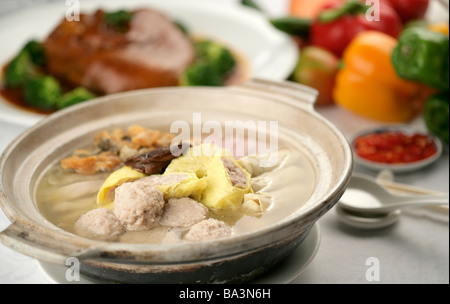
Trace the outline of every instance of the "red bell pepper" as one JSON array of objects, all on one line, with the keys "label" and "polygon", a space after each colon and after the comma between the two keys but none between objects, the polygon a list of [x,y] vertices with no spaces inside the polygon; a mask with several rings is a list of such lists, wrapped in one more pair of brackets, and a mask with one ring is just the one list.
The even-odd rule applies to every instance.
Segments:
[{"label": "red bell pepper", "polygon": [[[342,5],[325,6],[318,18],[313,21],[310,30],[311,45],[318,46],[329,50],[338,56],[341,56],[348,45],[358,33],[367,30],[373,30],[385,33],[397,39],[402,30],[402,23],[399,16],[392,6],[385,2],[381,2],[379,8],[379,20],[374,20],[368,17],[371,8],[356,0],[351,0]],[[373,7],[372,10],[378,9]]]},{"label": "red bell pepper", "polygon": [[428,9],[430,2],[429,0],[383,0],[389,2],[396,11],[404,23],[410,21],[424,18]]}]

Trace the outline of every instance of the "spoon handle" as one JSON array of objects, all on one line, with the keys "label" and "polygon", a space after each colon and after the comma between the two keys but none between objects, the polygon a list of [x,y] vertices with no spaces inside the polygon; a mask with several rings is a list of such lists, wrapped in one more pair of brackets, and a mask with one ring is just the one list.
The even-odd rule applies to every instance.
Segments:
[{"label": "spoon handle", "polygon": [[410,207],[410,208],[421,207],[433,206],[440,205],[449,205],[449,194],[442,194],[440,195],[428,195],[412,196],[399,197],[399,201],[395,203],[380,207],[372,208],[364,208],[364,212],[375,213],[388,213],[396,210],[405,208]]}]

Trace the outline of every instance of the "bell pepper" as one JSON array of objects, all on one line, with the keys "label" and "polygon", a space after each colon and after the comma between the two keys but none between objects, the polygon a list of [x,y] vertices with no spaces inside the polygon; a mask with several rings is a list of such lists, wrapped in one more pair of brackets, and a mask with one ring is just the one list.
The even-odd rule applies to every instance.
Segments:
[{"label": "bell pepper", "polygon": [[402,30],[402,24],[400,18],[393,8],[386,2],[380,3],[379,21],[374,20],[372,21],[368,18],[370,7],[357,0],[350,0],[346,2],[330,5],[323,7],[318,17],[313,19],[307,19],[291,16],[272,19],[271,22],[276,28],[289,34],[299,36],[303,38],[309,39],[312,45],[326,49],[334,53],[336,56],[341,57],[344,50],[357,34],[363,31],[372,30],[383,32],[397,39]]},{"label": "bell pepper", "polygon": [[435,32],[425,28],[417,27],[413,27],[404,31],[400,37],[398,44],[393,51],[392,60],[393,64],[398,75],[403,78],[408,80],[417,81],[436,89],[449,91],[449,37],[443,34]]},{"label": "bell pepper", "polygon": [[424,111],[424,120],[429,131],[440,138],[446,143],[449,144],[449,92],[439,93],[432,96],[426,101]]},{"label": "bell pepper", "polygon": [[397,39],[402,30],[402,24],[398,15],[392,7],[386,3],[380,3],[380,21],[370,21],[366,14],[367,14],[369,7],[356,0],[351,0],[340,6],[332,6],[324,9],[317,19],[313,23],[311,27],[311,44],[330,50],[338,56],[341,56],[346,47],[358,33],[368,30],[376,30],[387,34]]},{"label": "bell pepper", "polygon": [[393,123],[410,121],[417,113],[417,105],[414,101],[418,98],[421,92],[421,86],[413,82],[406,81],[397,76],[391,62],[391,54],[397,43],[396,39],[386,34],[375,31],[365,31],[356,36],[343,54],[343,68],[337,73],[334,97],[336,104],[366,118]]},{"label": "bell pepper", "polygon": [[449,36],[449,23],[443,22],[439,22],[437,23],[433,23],[428,25],[428,29],[435,32],[441,33],[447,36]]},{"label": "bell pepper", "polygon": [[385,0],[389,2],[396,11],[404,23],[414,20],[424,19],[429,6],[430,0]]}]

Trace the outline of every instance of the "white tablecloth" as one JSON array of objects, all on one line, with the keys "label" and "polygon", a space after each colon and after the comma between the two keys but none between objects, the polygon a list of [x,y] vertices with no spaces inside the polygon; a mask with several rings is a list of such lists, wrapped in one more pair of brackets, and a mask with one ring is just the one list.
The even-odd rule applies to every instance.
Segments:
[{"label": "white tablecloth", "polygon": [[[352,283],[364,284],[383,283],[449,283],[449,236],[448,215],[434,214],[428,212],[407,212],[403,214],[400,221],[391,227],[377,231],[359,231],[346,227],[339,222],[334,208],[319,221],[321,242],[317,254],[309,265],[293,282],[310,284],[321,283],[337,284]],[[0,283],[52,283],[35,261],[0,244]],[[443,192],[449,192],[449,159],[448,148],[446,148],[442,157],[437,163],[419,172],[395,176],[395,181]],[[336,107],[320,108],[317,110],[330,120],[348,137],[360,130],[378,125],[376,123],[357,117]],[[0,154],[14,138],[24,131],[25,127],[0,121]],[[1,0],[0,5],[0,17],[24,5],[35,5],[41,1],[25,1],[18,4],[19,1]],[[274,15],[281,15],[286,9],[287,1],[260,0],[261,5]],[[379,280],[371,281],[366,276],[371,264],[365,264],[373,257],[379,261]],[[0,231],[8,227],[10,222],[0,209]],[[419,118],[410,124],[418,129],[424,129],[423,121]],[[366,173],[375,176],[375,172],[366,171],[362,168],[355,167],[355,171]]]}]

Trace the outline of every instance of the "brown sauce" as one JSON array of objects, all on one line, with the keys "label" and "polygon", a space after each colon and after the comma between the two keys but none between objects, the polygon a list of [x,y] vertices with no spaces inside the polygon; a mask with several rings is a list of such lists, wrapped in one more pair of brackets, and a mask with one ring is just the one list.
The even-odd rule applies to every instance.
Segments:
[{"label": "brown sauce", "polygon": [[[29,106],[25,101],[23,95],[23,89],[19,87],[15,88],[8,87],[2,82],[0,85],[0,95],[4,100],[13,105],[23,110],[35,113],[42,114],[50,114],[55,111],[49,110],[45,110]],[[64,80],[58,79],[61,85],[64,92],[69,91],[75,87],[68,85]],[[7,67],[9,63],[6,63],[2,68],[1,75],[5,75]]]},{"label": "brown sauce", "polygon": [[0,89],[0,96],[5,100],[11,104],[17,107],[30,112],[42,114],[49,114],[53,111],[44,110],[28,106],[25,102],[23,98],[23,90],[20,88],[9,88],[2,85]]}]

